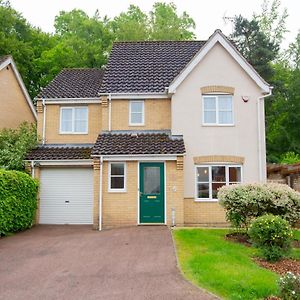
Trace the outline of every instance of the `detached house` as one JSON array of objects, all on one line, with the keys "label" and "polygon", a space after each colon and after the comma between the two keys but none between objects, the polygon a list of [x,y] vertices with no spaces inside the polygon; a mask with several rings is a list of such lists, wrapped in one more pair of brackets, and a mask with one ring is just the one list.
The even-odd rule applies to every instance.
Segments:
[{"label": "detached house", "polygon": [[35,123],[37,118],[37,114],[23,81],[11,56],[2,56],[0,59],[0,129],[7,128],[16,128],[23,122]]},{"label": "detached house", "polygon": [[40,195],[37,222],[44,224],[93,224],[94,228],[102,228],[142,224],[193,225],[222,225],[226,223],[224,210],[218,205],[217,190],[224,185],[266,180],[264,109],[264,97],[270,95],[271,88],[218,29],[207,41],[178,41],[122,42],[114,44],[106,69],[65,69],[42,91],[37,103],[38,119],[38,131],[44,143],[27,155],[32,168],[32,174],[40,179]]}]

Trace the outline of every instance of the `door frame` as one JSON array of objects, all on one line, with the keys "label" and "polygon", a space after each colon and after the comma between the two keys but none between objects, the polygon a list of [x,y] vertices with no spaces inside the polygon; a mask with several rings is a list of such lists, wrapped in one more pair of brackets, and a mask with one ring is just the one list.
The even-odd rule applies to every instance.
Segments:
[{"label": "door frame", "polygon": [[[137,225],[167,225],[167,192],[166,188],[167,184],[166,167],[167,167],[166,162],[167,161],[158,161],[146,160],[148,161],[142,160],[144,161],[138,161],[137,166],[137,208],[138,206],[137,213]],[[164,222],[162,223],[141,223],[140,220],[140,164],[142,163],[163,163],[164,169]]]}]

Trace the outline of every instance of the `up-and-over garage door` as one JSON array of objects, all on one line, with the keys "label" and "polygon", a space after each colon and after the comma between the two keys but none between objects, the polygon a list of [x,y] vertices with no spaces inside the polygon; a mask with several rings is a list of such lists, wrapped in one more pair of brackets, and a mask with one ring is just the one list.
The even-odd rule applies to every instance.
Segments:
[{"label": "up-and-over garage door", "polygon": [[93,172],[91,168],[46,168],[41,169],[40,184],[40,213],[39,224],[93,224]]}]

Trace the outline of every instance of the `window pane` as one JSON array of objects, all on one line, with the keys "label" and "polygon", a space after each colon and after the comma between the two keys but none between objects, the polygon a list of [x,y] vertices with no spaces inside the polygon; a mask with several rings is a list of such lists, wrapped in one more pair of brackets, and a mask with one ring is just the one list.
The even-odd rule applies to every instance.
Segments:
[{"label": "window pane", "polygon": [[131,113],[131,123],[134,124],[139,124],[143,123],[142,113]]},{"label": "window pane", "polygon": [[218,104],[219,106],[219,110],[232,110],[232,96],[219,96],[219,100]]},{"label": "window pane", "polygon": [[160,167],[144,167],[144,191],[142,191],[146,194],[159,194],[160,192]]},{"label": "window pane", "polygon": [[219,114],[219,123],[222,124],[231,124],[233,123],[232,112],[230,111],[231,112],[224,111],[220,111]]},{"label": "window pane", "polygon": [[226,182],[225,173],[225,166],[212,166],[212,181],[215,182]]},{"label": "window pane", "polygon": [[229,181],[232,182],[241,182],[241,167],[229,167]]},{"label": "window pane", "polygon": [[217,197],[218,189],[223,186],[227,184],[225,183],[212,183],[212,197],[213,199],[217,199]]},{"label": "window pane", "polygon": [[124,189],[124,177],[111,177],[111,189]]},{"label": "window pane", "polygon": [[197,186],[197,198],[207,198],[208,200],[209,196],[209,183],[198,183]]},{"label": "window pane", "polygon": [[124,175],[124,164],[120,163],[115,163],[111,164],[111,175]]},{"label": "window pane", "polygon": [[74,131],[77,132],[87,132],[87,122],[85,121],[75,121],[74,127]]},{"label": "window pane", "polygon": [[209,111],[205,111],[204,114],[204,123],[211,124],[217,123],[216,122],[216,113],[214,112]]},{"label": "window pane", "polygon": [[131,112],[134,113],[132,112],[137,112],[142,113],[143,111],[143,107],[144,103],[142,102],[132,102],[130,103],[131,107]]},{"label": "window pane", "polygon": [[72,130],[72,109],[62,109],[61,112],[62,116],[61,117],[61,131],[64,132],[71,132]]},{"label": "window pane", "polygon": [[209,168],[207,167],[197,167],[197,179],[196,177],[197,182],[208,182],[209,180]]},{"label": "window pane", "polygon": [[204,104],[204,110],[216,110],[216,98],[209,97],[205,97],[203,98]]},{"label": "window pane", "polygon": [[87,112],[88,112],[87,108],[76,108],[75,111],[75,120],[87,120],[87,114],[88,116]]}]

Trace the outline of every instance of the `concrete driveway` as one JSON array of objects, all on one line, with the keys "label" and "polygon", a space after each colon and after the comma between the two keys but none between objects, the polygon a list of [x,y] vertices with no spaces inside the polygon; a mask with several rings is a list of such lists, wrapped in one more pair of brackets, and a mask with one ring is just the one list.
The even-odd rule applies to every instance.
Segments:
[{"label": "concrete driveway", "polygon": [[134,227],[109,230],[100,232],[92,231],[89,226],[37,226],[25,232],[0,240],[0,299],[86,299],[131,299],[217,299],[195,287],[183,279],[177,267],[171,235],[168,227]]}]

